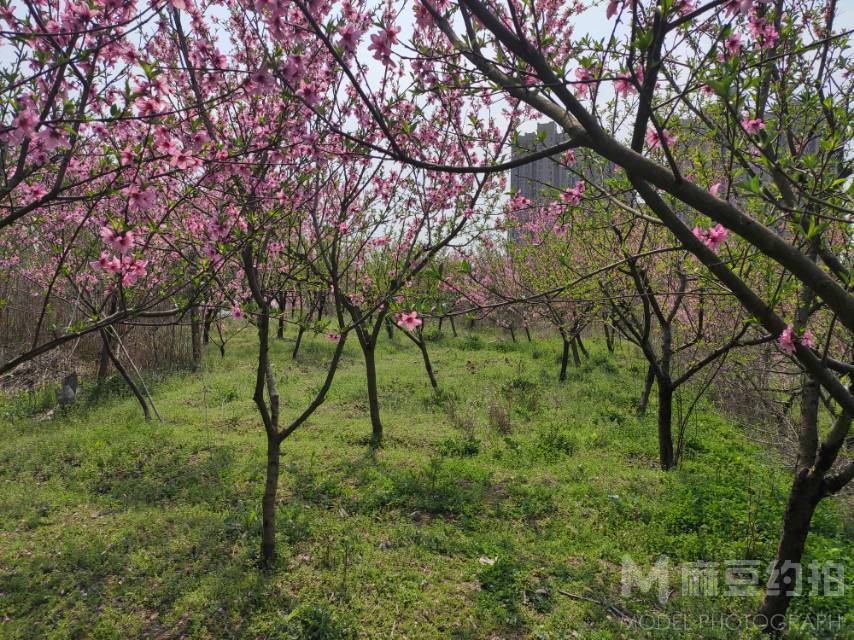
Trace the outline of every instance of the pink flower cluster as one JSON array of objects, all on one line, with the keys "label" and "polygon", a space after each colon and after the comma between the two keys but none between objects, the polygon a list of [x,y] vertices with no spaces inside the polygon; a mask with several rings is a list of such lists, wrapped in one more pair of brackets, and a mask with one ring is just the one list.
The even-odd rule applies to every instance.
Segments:
[{"label": "pink flower cluster", "polygon": [[121,254],[126,254],[132,249],[135,243],[135,236],[132,230],[127,230],[121,233],[110,226],[104,226],[100,231],[100,236],[103,241],[115,251]]},{"label": "pink flower cluster", "polygon": [[673,145],[676,142],[677,138],[669,133],[666,129],[662,129],[661,135],[654,129],[647,132],[646,139],[647,143],[650,149],[654,149],[660,147],[662,143],[662,139],[666,143],[668,147]]},{"label": "pink flower cluster", "polygon": [[741,121],[741,123],[745,130],[749,135],[757,135],[761,130],[765,129],[765,124],[762,119],[758,118],[752,119],[747,116]]},{"label": "pink flower cluster", "polygon": [[581,180],[576,186],[562,192],[560,196],[561,201],[571,204],[573,206],[578,206],[585,191],[585,183]]},{"label": "pink flower cluster", "polygon": [[370,36],[371,43],[368,47],[368,51],[373,51],[373,58],[380,61],[387,66],[392,65],[391,57],[392,45],[398,44],[397,35],[401,31],[400,27],[388,27],[376,34]]},{"label": "pink flower cluster", "polygon": [[724,244],[728,236],[728,230],[718,223],[716,226],[707,230],[700,229],[697,225],[693,230],[693,235],[706,246],[713,251],[717,252],[720,246]]},{"label": "pink flower cluster", "polygon": [[[797,341],[793,327],[790,323],[781,333],[778,339],[778,344],[783,351],[790,355],[794,355]],[[804,346],[808,348],[815,348],[814,336],[808,328],[803,334],[799,342]]]},{"label": "pink flower cluster", "polygon": [[147,275],[147,268],[148,261],[144,260],[138,260],[131,256],[123,256],[120,258],[111,254],[107,251],[103,251],[98,259],[89,263],[92,268],[96,270],[102,270],[110,274],[117,275],[121,275],[121,282],[123,286],[131,286],[135,284],[138,279]]},{"label": "pink flower cluster", "polygon": [[410,332],[414,331],[418,327],[422,325],[422,320],[417,316],[417,312],[414,310],[408,313],[404,312],[400,312],[395,315],[395,321],[398,326],[405,329]]}]

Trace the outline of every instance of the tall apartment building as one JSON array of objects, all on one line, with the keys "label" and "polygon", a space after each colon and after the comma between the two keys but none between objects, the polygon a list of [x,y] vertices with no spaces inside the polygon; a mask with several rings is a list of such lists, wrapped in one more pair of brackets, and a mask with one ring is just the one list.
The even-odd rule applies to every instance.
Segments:
[{"label": "tall apartment building", "polygon": [[[575,185],[576,179],[572,174],[557,162],[557,158],[550,157],[537,160],[512,169],[511,174],[511,189],[515,192],[532,201],[542,199],[544,193],[553,194],[553,189],[564,190]],[[559,132],[555,123],[537,124],[537,131],[519,136],[517,145],[513,148],[512,155],[513,159],[524,156],[528,153],[559,144],[567,139],[567,135],[563,132]]]},{"label": "tall apartment building", "polygon": [[[575,185],[577,178],[558,162],[556,157],[546,157],[511,169],[511,190],[534,202],[555,198],[555,190],[562,191]],[[512,157],[515,159],[537,150],[557,145],[566,140],[567,136],[563,131],[559,132],[555,123],[537,124],[537,131],[518,136],[518,141],[512,151]],[[520,228],[512,228],[509,233],[509,238],[513,241],[520,241],[526,236]],[[518,216],[520,222],[524,223],[524,213],[520,212]]]}]

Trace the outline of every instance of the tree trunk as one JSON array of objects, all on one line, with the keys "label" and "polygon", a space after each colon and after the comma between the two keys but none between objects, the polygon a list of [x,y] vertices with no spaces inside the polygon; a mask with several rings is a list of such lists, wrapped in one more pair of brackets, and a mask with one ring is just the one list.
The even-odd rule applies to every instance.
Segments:
[{"label": "tree trunk", "polygon": [[394,325],[392,320],[389,316],[384,319],[384,323],[388,338],[390,341],[394,341]]},{"label": "tree trunk", "polygon": [[637,414],[640,416],[645,416],[648,403],[655,377],[654,369],[652,365],[649,365],[647,372],[643,391],[638,404]]},{"label": "tree trunk", "polygon": [[285,320],[287,297],[283,295],[279,295],[276,299],[279,306],[279,312],[276,339],[284,339]]},{"label": "tree trunk", "polygon": [[585,358],[589,360],[589,353],[583,343],[580,335],[579,333],[576,337],[577,344]]},{"label": "tree trunk", "polygon": [[109,354],[110,348],[108,344],[103,344],[100,355],[99,364],[97,375],[97,380],[99,383],[105,380],[109,373],[110,363],[110,358]]},{"label": "tree trunk", "polygon": [[146,421],[150,421],[151,417],[147,401],[122,364],[114,353],[107,337],[106,331],[102,330],[101,335],[103,344],[107,348],[108,356],[113,365],[125,381],[140,405],[143,411],[144,417]]},{"label": "tree trunk", "polygon": [[659,378],[657,382],[658,384],[658,434],[660,457],[660,463],[662,470],[666,471],[672,469],[674,465],[674,457],[672,435],[672,401],[673,391],[670,380]]},{"label": "tree trunk", "polygon": [[190,312],[191,336],[192,366],[192,371],[200,371],[202,364],[202,338],[203,328],[198,306],[194,305]]},{"label": "tree trunk", "polygon": [[261,566],[266,569],[270,569],[275,565],[276,557],[276,506],[280,466],[280,453],[279,444],[275,436],[267,434],[267,455],[265,488],[262,500],[262,531],[261,554]]},{"label": "tree trunk", "polygon": [[453,336],[456,337],[458,336],[455,324],[455,321],[454,316],[450,316],[450,322]]},{"label": "tree trunk", "polygon": [[607,323],[603,325],[607,348],[610,354],[614,352],[614,342],[612,333]]},{"label": "tree trunk", "polygon": [[532,342],[532,339],[528,324],[527,323],[523,325],[528,342]]},{"label": "tree trunk", "polygon": [[295,345],[292,354],[292,359],[296,359],[301,343],[302,339],[305,329],[305,327],[301,324],[298,330],[297,336],[295,341]]},{"label": "tree trunk", "polygon": [[790,592],[796,588],[797,567],[801,561],[812,517],[816,507],[822,496],[822,479],[813,475],[804,467],[795,477],[788,499],[783,522],[783,529],[763,602],[759,610],[760,616],[758,620],[766,633],[780,633],[791,598]]},{"label": "tree trunk", "polygon": [[570,342],[573,358],[573,362],[575,367],[577,368],[581,366],[581,362],[576,344],[576,339],[572,339]]},{"label": "tree trunk", "polygon": [[567,369],[569,356],[570,342],[563,334],[562,337],[562,350],[561,365],[559,377],[559,381],[564,382],[566,379]]},{"label": "tree trunk", "polygon": [[512,342],[516,343],[516,337],[514,328],[512,324],[508,327],[511,336]]},{"label": "tree trunk", "polygon": [[208,309],[205,313],[204,325],[203,334],[203,344],[205,345],[209,344],[210,338],[210,332],[211,326],[216,316],[216,309]]},{"label": "tree trunk", "polygon": [[380,415],[378,393],[375,357],[375,345],[368,339],[366,340],[360,340],[362,347],[366,369],[367,389],[372,430],[371,446],[375,448],[380,447],[382,443],[383,431]]},{"label": "tree trunk", "polygon": [[426,371],[428,375],[432,388],[436,391],[438,391],[438,385],[424,340],[422,335],[422,338],[417,343],[422,355]]}]

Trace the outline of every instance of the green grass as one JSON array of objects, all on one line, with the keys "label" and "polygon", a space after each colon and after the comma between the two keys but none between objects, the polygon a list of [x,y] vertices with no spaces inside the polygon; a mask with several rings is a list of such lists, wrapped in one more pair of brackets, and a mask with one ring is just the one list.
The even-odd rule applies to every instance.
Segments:
[{"label": "green grass", "polygon": [[[556,381],[559,341],[510,343],[495,334],[432,338],[429,347],[443,393],[433,395],[415,347],[400,338],[380,344],[379,373],[386,446],[372,454],[362,364],[355,340],[347,345],[341,369],[325,405],[283,445],[278,527],[280,563],[269,575],[256,570],[265,441],[252,400],[254,334],[246,330],[229,343],[224,360],[211,348],[203,374],[163,377],[152,386],[164,424],[144,422],[134,401],[118,387],[91,393],[68,413],[45,420],[26,415],[18,398],[4,401],[0,426],[0,638],[340,639],[347,638],[751,638],[749,625],[739,632],[701,624],[700,615],[747,615],[758,605],[759,591],[748,597],[691,597],[680,593],[678,574],[674,574],[674,594],[663,604],[651,593],[620,594],[621,560],[626,554],[643,566],[666,554],[673,562],[757,558],[764,568],[773,555],[790,479],[769,453],[750,443],[711,407],[704,404],[688,430],[686,458],[677,472],[658,471],[653,407],[648,418],[637,418],[634,410],[645,368],[630,352],[611,356],[594,340],[590,358],[562,384]],[[291,342],[273,342],[284,419],[301,411],[321,381],[333,344],[320,337],[308,339],[296,363],[290,359]],[[850,530],[832,502],[821,505],[808,546],[808,560],[845,562],[851,588]],[[798,614],[843,614],[853,607],[849,596],[798,598],[793,609]],[[680,613],[688,630],[629,627],[610,609],[565,593],[616,606],[650,628],[652,619]],[[794,631],[791,638],[816,637],[811,631]],[[839,628],[826,637],[853,637]]]}]

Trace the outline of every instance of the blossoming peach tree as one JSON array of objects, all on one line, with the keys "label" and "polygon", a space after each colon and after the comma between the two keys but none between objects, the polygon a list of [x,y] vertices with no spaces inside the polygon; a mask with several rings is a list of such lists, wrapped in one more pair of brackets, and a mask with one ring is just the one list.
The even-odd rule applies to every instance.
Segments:
[{"label": "blossoming peach tree", "polygon": [[[503,170],[524,162],[582,147],[613,164],[627,179],[641,204],[744,308],[751,319],[793,357],[803,372],[800,453],[779,547],[774,582],[792,578],[790,566],[800,560],[813,511],[821,499],[842,489],[854,476],[854,461],[839,458],[854,412],[854,396],[843,378],[852,374],[850,347],[854,324],[854,298],[850,290],[850,197],[846,139],[850,132],[850,78],[844,53],[849,34],[837,24],[838,4],[833,0],[734,0],[643,2],[610,1],[604,11],[609,27],[604,37],[574,36],[575,21],[591,8],[584,3],[483,0],[420,0],[416,3],[384,4],[369,12],[378,26],[372,36],[373,57],[390,70],[409,64],[420,104],[403,127],[393,111],[377,105],[394,104],[401,95],[376,101],[376,83],[358,72],[355,60],[337,60],[383,136],[362,141],[379,154],[418,166],[447,172],[486,172]],[[526,113],[551,120],[567,135],[564,141],[520,159],[489,163],[474,157],[435,160],[406,143],[410,132],[429,124],[432,104],[486,95],[512,113]],[[819,437],[816,399],[821,388],[833,401],[833,427]],[[725,232],[745,243],[742,261],[730,261],[715,251]],[[790,596],[769,591],[761,610],[766,620],[786,613]],[[753,261],[773,270],[782,287],[756,287],[751,277]],[[398,19],[408,7],[415,12],[415,25],[404,55]],[[329,46],[330,21],[313,21],[314,34]],[[297,0],[295,4],[308,16],[313,9]]]}]

